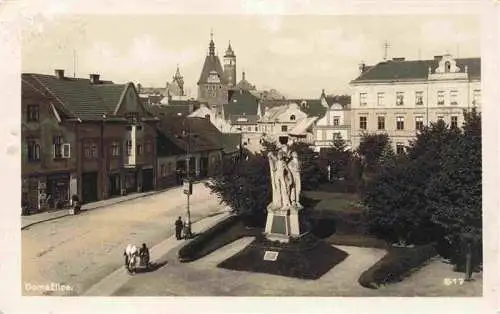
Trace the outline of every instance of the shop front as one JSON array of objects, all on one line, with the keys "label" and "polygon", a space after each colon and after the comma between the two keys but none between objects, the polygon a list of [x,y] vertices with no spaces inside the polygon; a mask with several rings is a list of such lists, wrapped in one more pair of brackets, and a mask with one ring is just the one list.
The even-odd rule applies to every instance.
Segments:
[{"label": "shop front", "polygon": [[143,168],[142,171],[142,190],[143,192],[152,191],[154,188],[154,172],[152,167],[150,168]]},{"label": "shop front", "polygon": [[55,173],[53,174],[47,175],[46,182],[46,201],[49,209],[59,209],[67,207],[70,205],[70,173]]},{"label": "shop front", "polygon": [[108,191],[109,197],[111,197],[120,196],[121,192],[121,178],[120,173],[113,173],[109,175],[109,180]]},{"label": "shop front", "polygon": [[124,175],[124,180],[122,188],[122,193],[123,195],[131,193],[137,192],[137,173],[136,169],[126,169]]},{"label": "shop front", "polygon": [[88,203],[98,201],[98,172],[87,172],[82,174],[82,202],[84,203]]}]

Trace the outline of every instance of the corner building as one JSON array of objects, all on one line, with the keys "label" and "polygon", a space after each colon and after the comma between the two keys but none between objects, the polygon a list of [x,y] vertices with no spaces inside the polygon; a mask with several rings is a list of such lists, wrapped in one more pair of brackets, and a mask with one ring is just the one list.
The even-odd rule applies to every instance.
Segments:
[{"label": "corner building", "polygon": [[350,83],[351,91],[351,140],[353,149],[358,146],[363,133],[387,133],[395,149],[400,152],[416,136],[417,132],[425,126],[440,119],[452,127],[461,127],[463,122],[463,110],[470,110],[473,106],[480,110],[481,104],[481,58],[470,58],[456,59],[448,54],[441,56],[435,56],[433,60],[416,60],[408,61],[403,58],[396,58],[379,63],[373,66],[360,65],[360,75]]}]

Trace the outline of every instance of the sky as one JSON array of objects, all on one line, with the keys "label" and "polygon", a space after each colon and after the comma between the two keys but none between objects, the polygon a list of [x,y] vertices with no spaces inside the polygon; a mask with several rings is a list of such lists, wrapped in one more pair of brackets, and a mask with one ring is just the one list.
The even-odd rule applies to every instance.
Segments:
[{"label": "sky", "polygon": [[384,59],[384,41],[389,41],[388,58],[404,56],[407,60],[432,59],[434,55],[449,53],[461,57],[480,57],[480,18],[476,15],[255,15],[128,15],[102,14],[98,15],[63,15],[48,19],[39,18],[23,29],[22,46],[22,72],[54,74],[54,69],[64,69],[69,76],[86,77],[91,73],[99,73],[102,79],[111,80],[118,83],[131,81],[147,87],[163,87],[171,81],[178,65],[185,82],[185,89],[190,96],[196,97],[197,83],[208,48],[212,29],[217,52],[221,60],[230,40],[237,59],[237,80],[241,80],[241,72],[245,71],[247,80],[259,89],[275,89],[289,97],[319,97],[323,88],[329,94],[349,93],[349,81],[355,79],[359,72],[359,63],[376,64]]}]

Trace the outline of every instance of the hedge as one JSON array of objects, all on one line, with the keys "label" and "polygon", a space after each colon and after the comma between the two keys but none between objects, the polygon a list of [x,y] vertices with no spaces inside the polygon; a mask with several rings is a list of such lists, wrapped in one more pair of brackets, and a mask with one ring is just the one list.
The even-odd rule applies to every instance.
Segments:
[{"label": "hedge", "polygon": [[199,259],[232,242],[246,236],[254,236],[257,229],[251,228],[246,228],[242,221],[242,217],[238,215],[232,215],[213,226],[197,236],[179,250],[178,257],[181,262],[190,262]]},{"label": "hedge", "polygon": [[407,247],[391,247],[386,255],[369,269],[362,273],[358,281],[363,287],[374,289],[378,288],[379,286],[400,281],[409,275],[410,275],[413,270],[424,265],[429,259],[437,255],[434,244],[428,244],[411,248]]}]

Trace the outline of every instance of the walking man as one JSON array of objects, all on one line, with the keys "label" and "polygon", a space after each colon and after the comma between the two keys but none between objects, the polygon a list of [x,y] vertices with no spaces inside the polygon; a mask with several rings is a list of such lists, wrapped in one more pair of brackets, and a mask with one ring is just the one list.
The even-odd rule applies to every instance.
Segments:
[{"label": "walking man", "polygon": [[181,240],[181,233],[184,225],[182,220],[180,216],[179,216],[177,220],[175,222],[175,232],[176,238],[177,240]]}]

